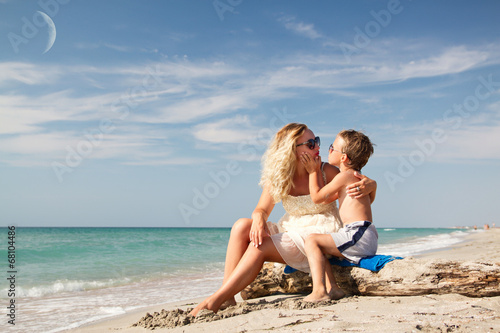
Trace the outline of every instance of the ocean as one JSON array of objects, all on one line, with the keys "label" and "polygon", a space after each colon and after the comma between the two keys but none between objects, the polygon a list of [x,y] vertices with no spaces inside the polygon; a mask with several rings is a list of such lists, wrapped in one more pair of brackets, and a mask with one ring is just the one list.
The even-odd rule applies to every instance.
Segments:
[{"label": "ocean", "polygon": [[[10,332],[55,332],[78,327],[87,323],[122,314],[143,307],[201,297],[212,293],[221,285],[223,274],[225,253],[230,232],[229,228],[20,228],[15,228],[14,248],[9,248],[8,229],[3,229],[0,253],[4,266],[1,284],[2,320],[0,327],[5,327]],[[472,230],[437,228],[379,228],[379,254],[390,254],[404,257],[445,248],[462,241]],[[15,326],[8,323],[12,299],[15,307]],[[9,255],[15,261],[11,268],[8,262]]]}]

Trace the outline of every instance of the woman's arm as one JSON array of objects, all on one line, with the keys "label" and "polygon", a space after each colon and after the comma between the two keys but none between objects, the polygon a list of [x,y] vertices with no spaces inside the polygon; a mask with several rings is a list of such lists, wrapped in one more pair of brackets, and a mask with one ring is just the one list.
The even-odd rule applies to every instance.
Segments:
[{"label": "woman's arm", "polygon": [[273,209],[275,205],[274,201],[269,192],[267,186],[263,190],[261,196],[257,205],[252,214],[252,224],[249,237],[251,243],[256,247],[262,244],[262,241],[265,235],[268,234],[266,224],[267,220]]},{"label": "woman's arm", "polygon": [[347,186],[347,194],[352,197],[357,199],[369,194],[372,204],[375,199],[377,186],[377,182],[355,171],[355,176],[362,180]]}]

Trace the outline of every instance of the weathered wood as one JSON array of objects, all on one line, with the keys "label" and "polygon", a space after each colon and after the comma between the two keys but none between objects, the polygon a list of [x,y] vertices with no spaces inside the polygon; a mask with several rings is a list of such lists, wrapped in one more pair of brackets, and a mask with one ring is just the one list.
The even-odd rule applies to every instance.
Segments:
[{"label": "weathered wood", "polygon": [[[346,293],[354,295],[381,296],[411,296],[431,294],[459,294],[471,297],[500,296],[500,264],[483,262],[463,262],[440,260],[429,260],[409,258],[401,260],[395,260],[389,263],[380,271],[375,273],[365,269],[354,267],[343,267],[333,266],[334,274],[338,284]],[[250,299],[280,293],[310,293],[312,286],[311,278],[307,273],[299,272],[283,274],[284,265],[278,264],[266,263],[254,282],[242,291],[241,295],[243,299]]]}]

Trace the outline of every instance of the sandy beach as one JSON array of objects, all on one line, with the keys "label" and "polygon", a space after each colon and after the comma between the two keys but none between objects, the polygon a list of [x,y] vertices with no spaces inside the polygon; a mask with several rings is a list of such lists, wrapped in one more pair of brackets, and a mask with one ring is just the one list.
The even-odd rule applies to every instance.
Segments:
[{"label": "sandy beach", "polygon": [[[326,302],[319,304],[303,303],[303,295],[277,295],[246,301],[240,301],[238,305],[220,312],[216,316],[212,313],[203,313],[197,320],[186,325],[177,325],[175,321],[187,318],[186,311],[203,299],[166,304],[140,310],[107,320],[68,331],[74,333],[107,332],[111,331],[130,332],[152,332],[148,328],[132,326],[148,314],[163,313],[165,317],[164,322],[174,326],[173,328],[159,328],[154,331],[177,332],[262,332],[266,331],[289,332],[323,332],[338,331],[361,332],[500,332],[500,296],[476,298],[454,294],[418,296],[349,296],[337,301]],[[462,242],[447,249],[417,256],[424,259],[443,259],[456,261],[479,262],[500,266],[500,228],[472,233]]]}]

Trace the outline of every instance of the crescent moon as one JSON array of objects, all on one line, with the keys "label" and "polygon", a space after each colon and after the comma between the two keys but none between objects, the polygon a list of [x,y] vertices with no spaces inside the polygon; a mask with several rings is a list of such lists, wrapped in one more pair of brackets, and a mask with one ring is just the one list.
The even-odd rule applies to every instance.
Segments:
[{"label": "crescent moon", "polygon": [[43,18],[46,22],[48,27],[48,32],[49,36],[46,47],[43,53],[41,54],[44,54],[49,51],[52,47],[56,39],[56,29],[55,25],[53,21],[46,13],[39,11],[37,11]]}]

